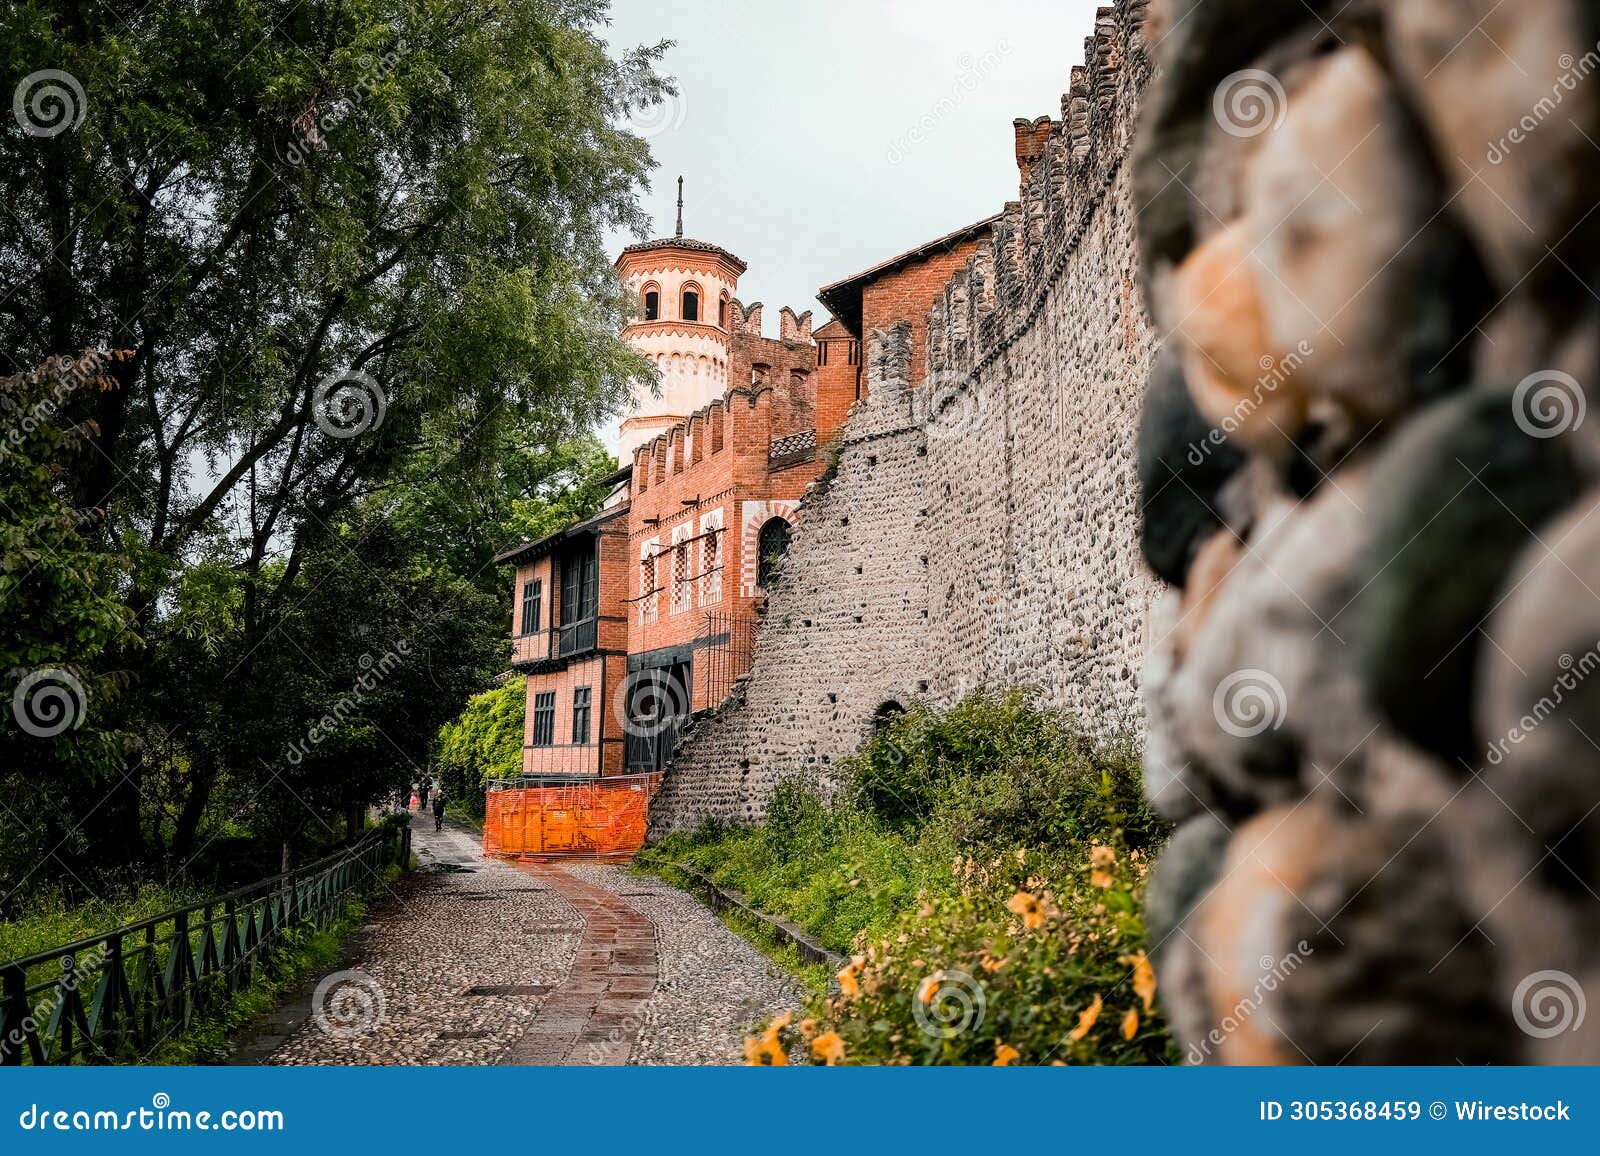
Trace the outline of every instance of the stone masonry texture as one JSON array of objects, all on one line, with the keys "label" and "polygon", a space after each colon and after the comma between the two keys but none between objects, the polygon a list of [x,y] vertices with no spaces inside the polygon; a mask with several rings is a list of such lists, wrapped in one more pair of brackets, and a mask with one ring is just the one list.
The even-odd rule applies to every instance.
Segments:
[{"label": "stone masonry texture", "polygon": [[[867,387],[834,445],[838,464],[806,493],[795,539],[766,611],[749,677],[723,708],[697,720],[681,744],[651,815],[652,834],[693,828],[706,819],[758,820],[776,783],[796,774],[828,787],[837,761],[858,749],[882,707],[920,699],[946,705],[980,688],[1035,687],[1043,704],[1069,710],[1097,731],[1140,726],[1138,678],[1151,606],[1161,589],[1140,558],[1134,436],[1155,342],[1138,289],[1131,178],[1126,161],[1135,115],[1150,72],[1142,26],[1143,0],[1102,8],[1057,120],[1029,133],[1025,186],[985,239],[937,273],[946,286],[930,311],[867,334]],[[868,303],[896,292],[889,287],[866,293]]]}]

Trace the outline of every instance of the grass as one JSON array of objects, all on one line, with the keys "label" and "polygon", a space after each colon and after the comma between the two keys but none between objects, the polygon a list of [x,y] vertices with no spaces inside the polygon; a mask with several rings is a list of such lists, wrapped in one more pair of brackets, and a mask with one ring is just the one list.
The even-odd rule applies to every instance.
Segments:
[{"label": "grass", "polygon": [[30,897],[27,912],[15,919],[0,923],[0,962],[18,959],[111,931],[117,928],[202,899],[202,895],[185,885],[165,886],[149,882],[113,890],[103,897],[73,904],[59,891],[42,892]]},{"label": "grass", "polygon": [[[137,1062],[144,1065],[159,1066],[215,1065],[227,1062],[238,1040],[250,1038],[252,1025],[290,997],[308,977],[332,966],[341,958],[346,944],[365,921],[369,903],[358,896],[347,901],[341,916],[325,929],[307,928],[288,931],[269,960],[257,970],[250,983],[196,1021],[186,1033],[166,1041]],[[392,883],[401,873],[398,867],[389,867],[384,874],[381,887]]]},{"label": "grass", "polygon": [[[826,969],[801,964],[794,948],[778,948],[776,932],[736,913],[723,921],[805,982],[808,996],[798,1023],[782,1017],[750,1042],[755,1062],[809,1054],[851,1063],[1148,1063],[1169,1060],[1170,1044],[1144,953],[1143,896],[1150,855],[1164,839],[1165,827],[1144,803],[1137,747],[1125,738],[1102,739],[1015,694],[974,697],[943,713],[920,706],[889,722],[842,768],[842,782],[829,798],[799,779],[779,784],[760,826],[708,825],[696,833],[671,836],[641,851],[636,866],[672,880],[678,862],[743,895],[759,910],[790,920],[833,951],[854,958],[831,993]],[[958,1013],[963,985],[985,997],[988,1007],[953,1033],[929,1033],[924,1022],[931,1008]]]}]

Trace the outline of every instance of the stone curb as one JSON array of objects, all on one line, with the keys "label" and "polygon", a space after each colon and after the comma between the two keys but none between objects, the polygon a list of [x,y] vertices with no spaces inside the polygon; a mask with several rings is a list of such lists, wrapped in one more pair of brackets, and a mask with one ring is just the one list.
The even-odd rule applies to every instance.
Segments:
[{"label": "stone curb", "polygon": [[755,907],[739,892],[721,888],[698,870],[674,861],[670,866],[696,882],[708,892],[711,898],[710,906],[718,910],[732,907],[777,932],[781,938],[793,944],[807,962],[823,964],[836,972],[849,964],[849,958],[829,950],[794,924],[764,912]]}]

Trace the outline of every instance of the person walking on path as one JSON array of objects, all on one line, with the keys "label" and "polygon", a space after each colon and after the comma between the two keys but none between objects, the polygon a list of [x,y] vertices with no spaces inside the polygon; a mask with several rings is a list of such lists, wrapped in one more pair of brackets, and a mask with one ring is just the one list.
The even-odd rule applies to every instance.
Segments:
[{"label": "person walking on path", "polygon": [[424,778],[420,783],[419,790],[419,798],[420,810],[425,813],[429,805],[430,787],[430,783],[428,779]]},{"label": "person walking on path", "polygon": [[433,811],[435,819],[435,832],[442,831],[443,822],[446,806],[445,794],[440,790],[434,794]]}]

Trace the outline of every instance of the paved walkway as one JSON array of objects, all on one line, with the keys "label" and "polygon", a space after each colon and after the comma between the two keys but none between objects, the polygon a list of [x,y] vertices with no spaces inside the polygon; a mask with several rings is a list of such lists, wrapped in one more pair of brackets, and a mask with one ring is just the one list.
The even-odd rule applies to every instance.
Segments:
[{"label": "paved walkway", "polygon": [[374,908],[374,919],[352,943],[340,970],[320,978],[317,995],[279,1013],[273,1037],[257,1048],[274,1064],[514,1064],[738,1063],[746,1028],[781,1009],[798,1007],[801,996],[793,982],[689,895],[621,868],[590,865],[511,864],[482,857],[476,833],[452,825],[435,834],[431,820],[415,819],[412,834],[420,868]]}]

